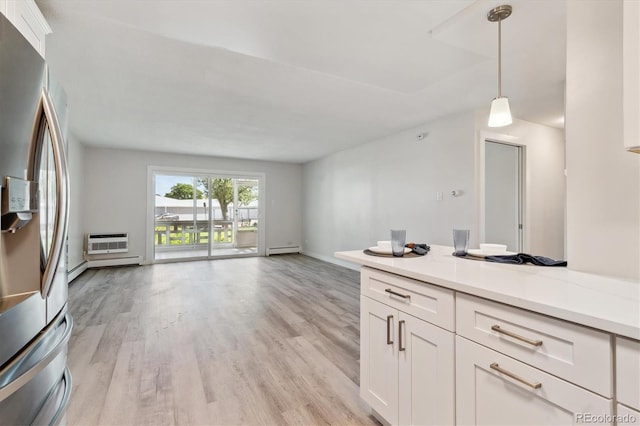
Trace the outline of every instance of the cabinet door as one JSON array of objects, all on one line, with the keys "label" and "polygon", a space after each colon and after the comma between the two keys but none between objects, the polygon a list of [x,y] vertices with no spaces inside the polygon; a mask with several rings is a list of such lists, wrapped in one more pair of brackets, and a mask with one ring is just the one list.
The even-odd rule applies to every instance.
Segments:
[{"label": "cabinet door", "polygon": [[455,395],[454,384],[454,334],[438,327],[409,315],[400,312],[398,326],[399,390],[399,425],[449,425],[454,424],[455,417],[454,402]]},{"label": "cabinet door", "polygon": [[388,422],[392,424],[398,424],[398,376],[397,335],[398,311],[386,305],[370,299],[365,296],[361,296],[361,325],[360,335],[361,343],[360,366],[360,395],[374,410]]},{"label": "cabinet door", "polygon": [[617,400],[621,403],[640,411],[640,341],[617,337],[616,340],[616,366],[617,388]]},{"label": "cabinet door", "polygon": [[601,420],[612,421],[612,402],[591,392],[461,337],[456,336],[456,424],[467,425],[569,425],[589,423],[596,424]]},{"label": "cabinet door", "polygon": [[45,39],[46,35],[52,32],[51,29],[38,8],[34,0],[1,0],[3,4],[1,8],[3,13],[29,42],[38,51],[42,57],[45,57]]}]

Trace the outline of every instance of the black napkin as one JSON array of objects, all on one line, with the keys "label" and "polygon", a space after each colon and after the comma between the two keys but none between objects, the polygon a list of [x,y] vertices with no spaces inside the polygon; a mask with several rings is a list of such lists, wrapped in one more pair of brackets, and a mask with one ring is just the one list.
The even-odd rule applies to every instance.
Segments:
[{"label": "black napkin", "polygon": [[538,266],[567,266],[567,262],[564,260],[556,260],[541,256],[535,256],[524,253],[519,253],[515,255],[506,255],[486,256],[484,260],[491,262],[510,264],[520,264],[531,263]]},{"label": "black napkin", "polygon": [[410,243],[411,244],[406,244],[405,247],[411,248],[413,253],[417,254],[418,255],[426,255],[430,250],[430,246],[426,244],[422,244]]}]

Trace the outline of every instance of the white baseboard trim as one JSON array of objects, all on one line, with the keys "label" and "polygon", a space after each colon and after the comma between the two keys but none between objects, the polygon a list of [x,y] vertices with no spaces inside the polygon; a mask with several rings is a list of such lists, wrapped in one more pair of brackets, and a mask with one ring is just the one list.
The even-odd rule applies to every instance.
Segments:
[{"label": "white baseboard trim", "polygon": [[71,282],[80,275],[86,270],[88,269],[88,263],[87,261],[83,261],[83,262],[76,266],[72,269],[68,271],[67,272],[68,282],[70,283]]},{"label": "white baseboard trim", "polygon": [[267,248],[266,251],[266,256],[269,256],[275,254],[297,253],[301,253],[301,247],[299,246],[289,246],[287,247],[277,247]]},{"label": "white baseboard trim", "polygon": [[136,265],[142,265],[142,256],[135,256],[133,257],[113,258],[97,260],[88,260],[88,268],[102,267],[111,266]]},{"label": "white baseboard trim", "polygon": [[360,265],[339,259],[332,256],[328,256],[317,253],[306,251],[302,251],[301,254],[320,260],[340,266],[357,271],[360,271]]}]

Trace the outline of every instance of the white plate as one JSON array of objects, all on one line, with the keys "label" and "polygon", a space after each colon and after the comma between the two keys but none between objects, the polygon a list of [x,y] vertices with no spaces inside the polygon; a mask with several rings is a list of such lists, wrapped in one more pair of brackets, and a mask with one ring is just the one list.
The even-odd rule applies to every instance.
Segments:
[{"label": "white plate", "polygon": [[486,253],[484,252],[480,249],[469,249],[467,252],[469,256],[479,257],[483,258],[487,256],[504,255],[513,255],[518,254],[514,252],[506,251],[498,253],[494,252],[495,253]]},{"label": "white plate", "polygon": [[[392,252],[391,248],[382,248],[375,246],[371,247],[369,247],[368,250],[372,251],[372,252],[380,254],[392,254]],[[404,250],[404,254],[406,254],[412,251],[410,248],[405,247]]]}]

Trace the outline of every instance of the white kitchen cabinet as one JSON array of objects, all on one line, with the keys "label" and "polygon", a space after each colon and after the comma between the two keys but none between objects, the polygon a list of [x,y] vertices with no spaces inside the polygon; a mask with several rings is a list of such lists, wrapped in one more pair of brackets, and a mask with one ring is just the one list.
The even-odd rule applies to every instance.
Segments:
[{"label": "white kitchen cabinet", "polygon": [[[427,410],[440,389],[446,398],[450,388],[443,376],[437,377],[433,365],[444,361],[436,356],[417,355],[416,347],[425,353],[449,353],[447,340],[437,341],[431,331],[414,331],[413,319],[454,335],[455,374],[451,380],[454,384],[455,406],[454,424],[500,425],[613,424],[638,424],[640,420],[640,347],[638,320],[638,282],[572,272],[563,268],[540,268],[489,264],[452,257],[450,247],[432,246],[431,254],[421,259],[390,259],[368,256],[360,250],[336,253],[337,257],[361,265],[361,290],[363,318],[367,317],[372,300],[388,308],[378,316],[393,315],[391,338],[397,343],[399,321],[404,320],[402,345],[407,347],[407,355],[393,346],[389,353],[398,357],[398,415],[379,416],[388,424],[430,423],[421,416],[419,403]],[[367,344],[361,350],[361,367],[370,365],[374,346],[362,335]],[[407,393],[412,399],[413,408],[403,408],[408,399],[404,393],[410,381],[413,387]],[[365,382],[369,367],[361,370],[361,387]],[[413,371],[403,369],[403,359],[412,365]],[[412,410],[413,417],[409,420],[402,416]],[[450,420],[439,419],[440,424],[452,424]],[[396,404],[391,392],[386,398]],[[449,407],[447,402],[439,402],[439,407]],[[368,401],[366,391],[362,389],[363,398]],[[392,382],[390,386],[395,389],[395,375]],[[430,343],[439,350],[427,348]],[[426,364],[420,358],[431,358]]]},{"label": "white kitchen cabinet", "polygon": [[46,35],[53,32],[36,4],[34,0],[0,0],[0,12],[6,16],[9,20],[20,32],[40,54],[44,58],[45,56],[45,43]]},{"label": "white kitchen cabinet", "polygon": [[455,305],[453,291],[396,275],[368,268],[361,268],[361,294],[404,312],[450,331],[455,331]]},{"label": "white kitchen cabinet", "polygon": [[365,296],[361,296],[361,328],[360,395],[369,404],[376,414],[390,424],[415,425],[438,425],[453,424],[455,419],[454,390],[454,338],[452,333]]},{"label": "white kitchen cabinet", "polygon": [[399,425],[449,425],[454,423],[455,415],[455,404],[454,373],[455,369],[454,350],[454,334],[412,316],[400,312],[399,319],[399,328],[400,332],[398,349],[399,363]]},{"label": "white kitchen cabinet", "polygon": [[463,425],[571,425],[583,423],[598,424],[610,424],[612,417],[612,401],[575,385],[459,336],[456,336],[456,424]]},{"label": "white kitchen cabinet", "polygon": [[623,114],[624,144],[627,149],[640,154],[640,2],[637,0],[624,0],[623,7]]},{"label": "white kitchen cabinet", "polygon": [[[616,375],[617,401],[637,411],[640,411],[640,341],[618,337],[616,340]],[[638,421],[640,424],[640,417]]]},{"label": "white kitchen cabinet", "polygon": [[456,409],[457,424],[565,425],[582,424],[610,424],[614,422],[613,360],[610,334],[524,310],[469,295],[458,293],[456,297]]},{"label": "white kitchen cabinet", "polygon": [[456,314],[457,334],[528,364],[598,393],[608,398],[613,395],[613,361],[610,334],[555,319],[542,315],[468,295],[459,293],[456,298]]},{"label": "white kitchen cabinet", "polygon": [[360,378],[360,395],[371,407],[377,413],[392,424],[398,424],[398,356],[396,332],[396,328],[398,321],[398,311],[388,306],[361,295],[361,310],[360,333],[361,337]]}]

